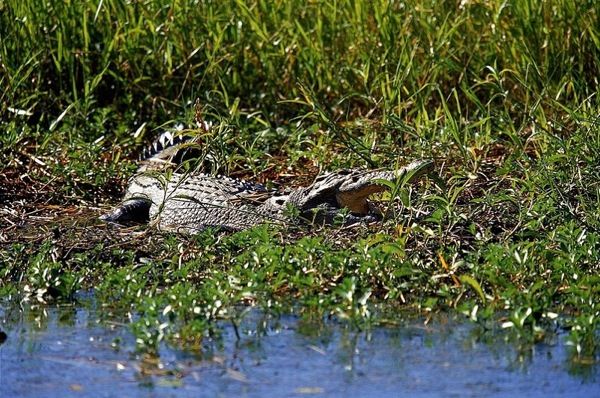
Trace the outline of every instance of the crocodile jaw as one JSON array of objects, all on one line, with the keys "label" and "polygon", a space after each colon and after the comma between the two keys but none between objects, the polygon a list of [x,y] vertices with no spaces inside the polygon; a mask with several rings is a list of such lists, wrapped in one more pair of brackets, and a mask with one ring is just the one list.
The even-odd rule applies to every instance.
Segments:
[{"label": "crocodile jaw", "polygon": [[336,192],[336,200],[340,208],[348,208],[351,212],[359,214],[368,214],[371,210],[367,200],[367,197],[372,194],[382,192],[386,188],[380,185],[371,185],[366,187],[358,192]]},{"label": "crocodile jaw", "polygon": [[398,184],[406,176],[411,174],[406,182],[413,183],[417,181],[424,175],[433,171],[434,163],[430,160],[416,160],[406,166],[402,167],[395,171],[381,170],[367,171],[359,172],[355,171],[346,175],[340,176],[340,184],[334,189],[336,200],[340,208],[346,207],[351,211],[358,214],[366,214],[372,211],[371,207],[367,199],[370,195],[384,191],[388,188],[376,180],[383,180]]}]

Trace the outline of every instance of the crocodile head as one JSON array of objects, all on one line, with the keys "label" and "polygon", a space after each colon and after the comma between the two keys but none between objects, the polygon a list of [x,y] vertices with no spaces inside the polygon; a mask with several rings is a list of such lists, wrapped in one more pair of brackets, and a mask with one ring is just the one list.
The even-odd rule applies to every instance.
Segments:
[{"label": "crocodile head", "polygon": [[433,170],[434,164],[431,160],[417,160],[395,171],[385,170],[375,170],[371,171],[359,170],[353,170],[344,177],[336,188],[335,195],[337,203],[340,207],[344,207],[355,213],[364,214],[368,213],[372,210],[367,200],[370,195],[384,191],[390,186],[384,183],[388,181],[393,184],[404,183],[413,183],[417,181],[424,175],[429,173]]},{"label": "crocodile head", "polygon": [[297,190],[290,197],[290,203],[297,207],[303,212],[308,212],[313,209],[325,206],[331,209],[339,209],[346,208],[352,213],[365,215],[373,211],[367,199],[370,195],[384,191],[389,186],[383,181],[390,181],[393,185],[404,181],[410,183],[418,181],[423,175],[429,173],[433,170],[434,164],[432,160],[417,160],[406,166],[393,171],[379,170],[347,169],[331,173],[318,177],[311,186]]}]

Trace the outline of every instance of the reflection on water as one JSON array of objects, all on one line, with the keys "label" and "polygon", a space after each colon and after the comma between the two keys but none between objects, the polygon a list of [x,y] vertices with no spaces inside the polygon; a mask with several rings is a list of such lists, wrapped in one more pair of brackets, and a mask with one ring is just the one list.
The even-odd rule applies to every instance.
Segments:
[{"label": "reflection on water", "polygon": [[206,343],[201,353],[191,353],[162,346],[160,360],[134,354],[134,339],[125,321],[98,322],[92,305],[84,307],[65,306],[56,308],[13,310],[0,307],[0,329],[6,334],[4,343],[0,342],[0,396],[101,396],[239,396],[243,397],[317,395],[330,397],[443,396],[505,396],[513,394],[532,397],[561,396],[600,396],[598,366],[579,364],[572,360],[560,335],[542,344],[521,344],[498,333],[486,332],[472,324],[442,319],[425,326],[422,321],[408,321],[400,326],[374,329],[370,333],[351,331],[337,325],[313,325],[291,316],[270,321],[267,329],[255,325],[263,325],[264,317],[256,312],[244,319],[242,340],[236,343],[234,329],[224,324],[223,340],[215,344]]}]

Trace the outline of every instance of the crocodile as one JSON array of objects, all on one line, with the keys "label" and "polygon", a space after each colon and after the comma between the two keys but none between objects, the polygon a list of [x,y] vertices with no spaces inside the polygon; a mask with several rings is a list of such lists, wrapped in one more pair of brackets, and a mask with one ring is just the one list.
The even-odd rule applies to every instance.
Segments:
[{"label": "crocodile", "polygon": [[140,160],[142,165],[128,182],[125,197],[121,204],[108,213],[99,218],[106,223],[119,223],[127,221],[150,221],[157,224],[160,230],[178,232],[195,233],[210,227],[232,231],[239,231],[266,223],[283,224],[304,220],[311,224],[328,225],[341,221],[345,225],[378,221],[383,216],[369,200],[368,196],[388,189],[384,181],[413,183],[432,171],[434,164],[431,160],[417,160],[396,170],[367,170],[358,168],[341,170],[318,176],[311,185],[294,189],[272,190],[261,184],[220,175],[190,172],[162,172],[159,165],[170,162],[178,153],[178,148],[186,140],[170,132],[164,132],[151,148],[146,150]]}]

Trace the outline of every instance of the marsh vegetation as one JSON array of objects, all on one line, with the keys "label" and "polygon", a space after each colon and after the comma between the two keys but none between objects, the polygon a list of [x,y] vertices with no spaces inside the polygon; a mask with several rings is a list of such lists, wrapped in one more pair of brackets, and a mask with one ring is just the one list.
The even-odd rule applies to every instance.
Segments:
[{"label": "marsh vegetation", "polygon": [[[598,359],[600,295],[600,107],[598,96],[600,69],[600,9],[595,1],[339,1],[138,1],[60,2],[4,0],[0,8],[0,307],[74,302],[78,292],[93,290],[96,306],[111,308],[102,317],[126,322],[140,352],[160,356],[161,344],[202,352],[204,340],[218,338],[225,324],[238,326],[251,307],[273,317],[289,314],[315,322],[334,321],[354,330],[370,330],[417,316],[425,322],[439,314],[457,314],[487,330],[505,329],[516,343],[538,344],[561,334],[572,347],[571,361],[595,365]],[[96,219],[119,201],[140,151],[162,131],[180,122],[193,125],[196,99],[201,104],[203,117],[221,127],[198,132],[221,172],[278,187],[305,185],[322,171],[359,166],[392,168],[418,158],[432,158],[444,186],[431,179],[398,189],[398,198],[383,195],[379,200],[396,211],[392,221],[366,228],[289,229],[260,227],[233,235],[207,231],[194,236],[159,233],[151,227],[110,228]]]}]

